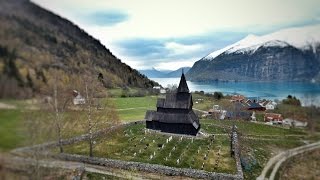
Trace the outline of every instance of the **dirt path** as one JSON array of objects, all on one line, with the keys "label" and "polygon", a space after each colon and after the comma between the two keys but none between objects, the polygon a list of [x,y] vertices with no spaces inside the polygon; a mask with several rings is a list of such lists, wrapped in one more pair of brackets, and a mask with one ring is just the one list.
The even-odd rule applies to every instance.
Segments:
[{"label": "dirt path", "polygon": [[116,109],[116,111],[123,111],[128,110],[141,109],[148,109],[148,107],[137,107],[133,108],[126,108],[120,109]]},{"label": "dirt path", "polygon": [[8,104],[0,102],[0,109],[16,109],[17,107],[13,105]]},{"label": "dirt path", "polygon": [[[302,146],[296,148],[290,149],[279,154],[273,157],[268,161],[261,174],[257,179],[259,180],[263,180],[268,179],[273,180],[274,179],[277,172],[282,163],[288,159],[289,158],[298,154],[304,153],[304,152],[320,148],[320,141],[318,141],[318,142]],[[267,178],[267,173],[271,170],[272,170],[270,175],[269,178]]]},{"label": "dirt path", "polygon": [[[171,177],[153,173],[144,173],[113,168],[102,166],[87,164],[80,162],[65,161],[53,159],[42,159],[37,161],[35,159],[16,156],[0,154],[0,162],[2,163],[2,167],[11,170],[18,170],[27,171],[30,166],[28,165],[39,165],[40,167],[51,168],[59,168],[69,170],[83,169],[85,172],[96,173],[126,179],[165,179],[169,178],[178,179],[183,178],[179,176]],[[193,179],[186,177],[182,177],[188,179]]]},{"label": "dirt path", "polygon": [[193,110],[201,112],[205,114],[208,114],[208,111],[204,111],[199,109],[193,108],[192,107]]}]

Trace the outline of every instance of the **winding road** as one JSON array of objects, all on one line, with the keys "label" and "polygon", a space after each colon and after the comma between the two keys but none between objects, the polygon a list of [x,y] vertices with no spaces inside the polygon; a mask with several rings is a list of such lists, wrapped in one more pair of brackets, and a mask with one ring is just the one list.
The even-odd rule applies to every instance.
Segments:
[{"label": "winding road", "polygon": [[[289,158],[296,155],[309,151],[320,148],[320,141],[314,143],[302,146],[296,148],[290,149],[279,154],[273,157],[268,161],[261,174],[257,179],[258,180],[266,180],[264,179],[274,180],[276,174],[282,163],[286,161]],[[272,171],[268,179],[267,174],[269,172]]]}]

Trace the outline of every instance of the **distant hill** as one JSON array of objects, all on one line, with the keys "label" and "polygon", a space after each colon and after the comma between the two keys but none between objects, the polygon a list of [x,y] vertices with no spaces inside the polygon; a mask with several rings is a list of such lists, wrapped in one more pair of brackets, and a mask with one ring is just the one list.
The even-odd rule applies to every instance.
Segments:
[{"label": "distant hill", "polygon": [[139,70],[141,74],[143,74],[149,78],[160,78],[164,77],[166,73],[171,72],[169,71],[160,71],[154,68],[150,69],[142,70]]},{"label": "distant hill", "polygon": [[127,86],[149,88],[157,84],[119,60],[104,46],[98,41],[77,26],[71,22],[26,0],[0,0],[0,81],[1,85],[0,92],[0,97],[16,97],[20,95],[26,95],[26,91],[38,92],[41,87],[45,86],[47,81],[51,78],[50,69],[55,69],[60,71],[59,76],[66,78],[70,76],[81,75],[83,71],[87,71],[93,76],[103,75],[104,83],[105,87],[118,87]]},{"label": "distant hill", "polygon": [[182,72],[182,68],[185,74],[186,73],[192,68],[190,67],[183,67],[181,68],[180,68],[174,71],[170,72],[166,74],[166,77],[181,77]]},{"label": "distant hill", "polygon": [[284,29],[273,33],[261,36],[249,35],[245,38],[220,50],[215,51],[196,62],[187,74],[188,80],[199,81],[232,80],[247,81],[320,81],[320,25],[313,25],[304,27]]},{"label": "distant hill", "polygon": [[183,69],[185,74],[186,73],[192,68],[190,67],[183,67],[173,71],[167,70],[158,70],[154,68],[145,70],[139,70],[140,72],[149,78],[171,78],[180,77],[182,72],[182,68]]}]

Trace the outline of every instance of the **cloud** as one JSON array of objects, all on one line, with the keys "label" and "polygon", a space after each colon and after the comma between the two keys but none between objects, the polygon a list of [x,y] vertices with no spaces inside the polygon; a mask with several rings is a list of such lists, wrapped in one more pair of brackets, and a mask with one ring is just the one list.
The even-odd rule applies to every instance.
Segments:
[{"label": "cloud", "polygon": [[117,49],[118,54],[115,54],[119,57],[125,62],[134,67],[138,69],[145,69],[155,67],[162,69],[166,67],[168,69],[177,69],[182,65],[191,66],[196,61],[215,50],[222,48],[246,36],[246,33],[236,32],[213,32],[209,33],[200,34],[196,36],[191,36],[171,38],[140,38],[128,39],[117,41],[112,44],[113,50]]},{"label": "cloud", "polygon": [[83,19],[84,22],[90,25],[105,26],[111,26],[127,21],[129,18],[128,14],[120,11],[112,10],[106,10],[108,11],[95,12],[90,14],[84,15]]},{"label": "cloud", "polygon": [[164,47],[170,51],[173,56],[177,55],[188,54],[193,53],[199,51],[202,47],[203,49],[203,45],[199,44],[186,45],[184,44],[173,42],[168,42],[164,44]]},{"label": "cloud", "polygon": [[31,0],[58,14],[71,20],[93,36],[98,39],[118,57],[124,62],[137,69],[149,67],[166,67],[179,66],[172,61],[182,62],[187,59],[190,64],[215,50],[222,48],[239,40],[249,34],[255,34],[260,35],[272,32],[284,28],[320,23],[320,0],[240,0],[236,1],[232,0],[200,0],[181,1],[163,0],[159,1],[141,0],[129,1],[131,0],[109,0],[105,1],[101,0],[54,0]]},{"label": "cloud", "polygon": [[155,65],[154,67],[159,70],[175,70],[181,67],[192,67],[192,66],[196,60],[197,59],[192,58],[190,59],[175,59],[169,60],[165,62],[161,62]]}]

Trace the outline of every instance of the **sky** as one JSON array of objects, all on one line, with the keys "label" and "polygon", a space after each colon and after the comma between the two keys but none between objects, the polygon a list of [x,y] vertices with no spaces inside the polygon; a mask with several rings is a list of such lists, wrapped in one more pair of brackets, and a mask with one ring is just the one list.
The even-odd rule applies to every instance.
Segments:
[{"label": "sky", "polygon": [[320,0],[187,0],[83,0],[31,0],[35,3],[73,22],[97,39],[109,49],[115,55],[127,64],[136,69],[149,69],[153,67],[160,70],[174,70],[180,67],[192,66],[196,61],[216,50],[220,49],[245,37],[249,34],[261,35],[273,32],[284,28],[297,27],[316,24],[320,24]]}]

